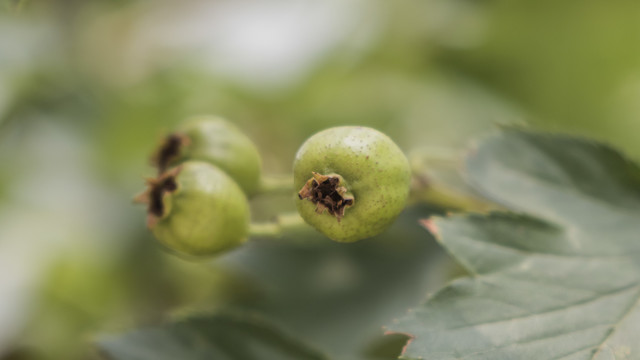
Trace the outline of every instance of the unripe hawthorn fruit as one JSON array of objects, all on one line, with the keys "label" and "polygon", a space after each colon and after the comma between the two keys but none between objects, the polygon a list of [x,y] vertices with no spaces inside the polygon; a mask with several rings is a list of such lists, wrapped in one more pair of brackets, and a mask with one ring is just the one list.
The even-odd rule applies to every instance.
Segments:
[{"label": "unripe hawthorn fruit", "polygon": [[236,181],[245,192],[250,195],[255,193],[260,185],[261,167],[261,157],[254,143],[239,129],[233,124],[222,118],[214,116],[197,116],[189,119],[173,133],[166,137],[164,141],[154,156],[154,162],[157,166],[160,173],[164,172],[167,168],[188,160],[199,160],[211,163],[223,170]]},{"label": "unripe hawthorn fruit", "polygon": [[299,148],[294,161],[294,185],[298,191],[297,209],[304,220],[331,239],[341,242],[352,242],[379,234],[391,224],[404,208],[408,199],[411,172],[407,158],[397,145],[386,135],[374,129],[365,127],[345,126],[327,129],[312,136]]},{"label": "unripe hawthorn fruit", "polygon": [[199,161],[187,161],[167,171],[155,179],[148,180],[148,190],[135,199],[148,205],[147,225],[159,242],[179,254],[195,257],[209,256],[232,249],[241,244],[247,239],[249,224],[249,206],[245,195],[238,185],[224,172],[211,164]]}]

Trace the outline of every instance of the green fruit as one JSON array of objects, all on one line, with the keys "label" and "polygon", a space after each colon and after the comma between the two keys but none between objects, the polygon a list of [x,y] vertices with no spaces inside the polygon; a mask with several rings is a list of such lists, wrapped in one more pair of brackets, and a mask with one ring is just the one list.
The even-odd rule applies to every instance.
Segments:
[{"label": "green fruit", "polygon": [[234,125],[222,118],[213,116],[199,116],[187,120],[183,125],[179,127],[177,132],[168,136],[157,152],[154,158],[160,172],[164,172],[167,168],[188,160],[200,160],[214,164],[231,176],[247,194],[253,194],[257,191],[260,184],[261,168],[261,158],[257,148],[251,140]]},{"label": "green fruit", "polygon": [[155,179],[149,180],[149,189],[136,200],[148,204],[148,226],[156,238],[167,247],[179,254],[191,256],[208,256],[229,250],[243,243],[247,239],[249,224],[249,206],[245,195],[238,185],[224,172],[213,165],[198,161],[187,161],[167,171]]},{"label": "green fruit", "polygon": [[333,240],[341,242],[352,242],[379,234],[391,224],[404,208],[408,197],[411,173],[407,158],[394,142],[387,136],[374,129],[363,127],[346,126],[327,129],[314,135],[303,144],[296,155],[294,163],[294,184],[296,189],[300,189],[298,194],[297,209],[305,221]]}]

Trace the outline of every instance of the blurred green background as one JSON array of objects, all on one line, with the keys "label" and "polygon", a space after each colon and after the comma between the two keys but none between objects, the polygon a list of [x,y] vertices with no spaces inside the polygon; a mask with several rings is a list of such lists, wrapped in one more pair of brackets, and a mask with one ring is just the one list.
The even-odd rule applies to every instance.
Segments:
[{"label": "blurred green background", "polygon": [[[209,262],[190,263],[174,258],[157,245],[145,228],[144,210],[130,201],[144,186],[143,177],[153,175],[148,159],[159,138],[185,117],[206,113],[223,115],[243,129],[261,148],[266,174],[289,174],[296,148],[315,131],[337,125],[369,125],[387,133],[407,151],[428,146],[462,153],[470,141],[505,124],[529,124],[532,128],[580,134],[613,143],[637,159],[640,155],[640,37],[640,2],[628,0],[597,1],[593,0],[434,0],[412,1],[355,0],[81,1],[0,0],[0,359],[90,359],[95,355],[89,344],[98,335],[159,323],[170,314],[187,309],[240,308],[260,312],[300,338],[339,359],[393,359],[403,339],[382,338],[382,327],[460,272],[416,220],[444,210],[417,204],[406,211],[393,228],[377,238],[350,245],[334,244],[311,231],[294,239],[257,239],[241,249]],[[294,207],[290,196],[254,198],[253,217],[261,221]]]}]

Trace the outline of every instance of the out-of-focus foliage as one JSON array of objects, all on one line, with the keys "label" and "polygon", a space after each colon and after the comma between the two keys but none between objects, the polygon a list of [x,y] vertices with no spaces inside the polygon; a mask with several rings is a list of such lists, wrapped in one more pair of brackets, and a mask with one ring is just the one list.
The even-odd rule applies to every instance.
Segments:
[{"label": "out-of-focus foliage", "polygon": [[[529,122],[544,128],[588,134],[618,144],[634,156],[640,155],[635,133],[639,130],[640,4],[630,1],[491,1],[439,0],[395,2],[354,0],[300,1],[273,0],[163,1],[74,1],[0,0],[0,265],[0,355],[35,359],[82,359],[92,352],[88,344],[95,334],[160,323],[168,313],[187,308],[212,310],[231,307],[258,311],[327,354],[343,358],[393,358],[402,343],[380,338],[380,328],[460,271],[431,240],[425,239],[415,220],[442,210],[419,205],[406,211],[392,230],[370,241],[347,245],[333,243],[312,232],[281,241],[258,239],[233,253],[207,263],[188,264],[163,252],[144,228],[144,209],[131,204],[131,199],[143,186],[142,178],[153,174],[147,158],[162,136],[184,117],[205,113],[219,114],[232,120],[258,144],[267,174],[289,174],[296,149],[310,134],[333,125],[370,125],[390,135],[406,151],[427,145],[460,151],[471,138],[491,131],[497,125]],[[254,198],[253,218],[264,220],[294,208],[290,196]]]},{"label": "out-of-focus foliage", "polygon": [[168,323],[161,327],[148,328],[129,333],[124,336],[104,337],[99,341],[101,348],[109,359],[137,359],[162,360],[185,359],[204,360],[209,359],[232,360],[236,359],[293,360],[325,360],[325,356],[317,351],[276,330],[273,325],[254,315],[252,316],[232,314],[206,314],[197,314]]}]

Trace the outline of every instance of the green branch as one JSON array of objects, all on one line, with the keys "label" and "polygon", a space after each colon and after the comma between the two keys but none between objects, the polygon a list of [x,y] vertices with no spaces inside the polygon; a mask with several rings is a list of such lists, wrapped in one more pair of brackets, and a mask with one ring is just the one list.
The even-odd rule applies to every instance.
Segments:
[{"label": "green branch", "polygon": [[307,232],[310,228],[304,221],[297,212],[295,213],[279,214],[274,221],[270,222],[253,223],[250,225],[249,234],[250,238],[280,238],[284,236],[293,236],[302,232]]}]

